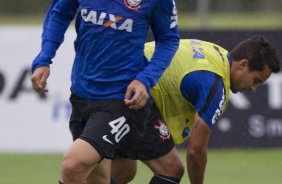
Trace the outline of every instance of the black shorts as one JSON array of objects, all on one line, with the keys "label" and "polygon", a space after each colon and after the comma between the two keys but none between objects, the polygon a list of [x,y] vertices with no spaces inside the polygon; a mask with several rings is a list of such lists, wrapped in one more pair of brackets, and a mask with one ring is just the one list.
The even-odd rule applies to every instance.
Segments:
[{"label": "black shorts", "polygon": [[[171,150],[174,145],[169,133],[168,135],[160,118],[160,115],[152,101],[148,100],[147,104],[141,110],[131,110],[125,105],[123,100],[100,100],[90,101],[82,99],[75,95],[71,95],[70,100],[72,107],[72,112],[69,126],[74,140],[78,138],[85,140],[93,146],[99,153],[102,158],[113,159],[123,157],[134,159],[140,159],[142,160],[155,158],[163,155]],[[159,148],[154,146],[159,146]]]},{"label": "black shorts", "polygon": [[149,160],[157,158],[162,156],[171,151],[174,146],[174,143],[166,125],[165,124],[162,118],[160,113],[154,104],[153,105],[151,111],[150,120],[147,125],[146,131],[144,136],[142,140],[135,144],[130,146],[125,146],[124,149],[118,149],[117,154],[117,158],[127,158],[137,160],[137,159],[142,160]]}]

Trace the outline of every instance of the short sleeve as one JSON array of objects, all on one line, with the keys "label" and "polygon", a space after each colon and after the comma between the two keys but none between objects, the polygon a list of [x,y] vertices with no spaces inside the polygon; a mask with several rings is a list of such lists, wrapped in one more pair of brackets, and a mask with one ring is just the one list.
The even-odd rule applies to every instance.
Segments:
[{"label": "short sleeve", "polygon": [[223,99],[224,101],[224,86],[222,78],[218,75],[214,73],[207,71],[196,71],[188,74],[184,77],[181,83],[181,92],[185,99],[193,105],[200,116],[207,124],[211,128],[215,122],[214,121],[214,116],[219,115],[215,112],[220,108],[220,104]]}]

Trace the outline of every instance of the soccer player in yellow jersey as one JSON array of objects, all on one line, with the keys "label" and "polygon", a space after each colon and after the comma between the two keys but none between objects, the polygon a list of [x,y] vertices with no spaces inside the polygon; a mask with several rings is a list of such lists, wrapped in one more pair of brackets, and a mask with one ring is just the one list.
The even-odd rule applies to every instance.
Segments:
[{"label": "soccer player in yellow jersey", "polygon": [[[189,177],[191,184],[203,184],[204,180],[204,175],[207,162],[207,153],[209,136],[213,125],[222,114],[226,108],[229,97],[230,90],[234,93],[248,90],[255,91],[258,86],[266,81],[272,73],[277,73],[280,69],[277,53],[268,40],[262,36],[254,36],[239,43],[230,53],[223,48],[215,44],[199,40],[189,39],[185,39],[181,40],[178,50],[171,63],[160,79],[155,87],[153,87],[150,93],[168,129],[175,144],[183,143],[189,137],[186,157]],[[173,147],[168,153],[157,158],[149,160],[143,160],[151,169],[156,176],[151,180],[151,184],[164,184],[179,183],[175,178],[181,178],[184,171],[182,164],[178,162],[179,156]],[[128,183],[134,176],[136,169],[136,161],[127,159],[118,159],[113,161],[112,166],[112,175],[117,181],[117,183]],[[156,144],[152,134],[145,134],[144,140],[139,143],[136,148],[137,158],[139,153],[150,155],[153,150],[157,149],[161,150],[165,149],[169,135],[164,126],[155,126],[152,128],[158,128],[161,136],[163,137],[163,144]],[[149,61],[154,51],[154,42],[145,44],[145,54]],[[160,183],[158,178],[163,178]]]}]

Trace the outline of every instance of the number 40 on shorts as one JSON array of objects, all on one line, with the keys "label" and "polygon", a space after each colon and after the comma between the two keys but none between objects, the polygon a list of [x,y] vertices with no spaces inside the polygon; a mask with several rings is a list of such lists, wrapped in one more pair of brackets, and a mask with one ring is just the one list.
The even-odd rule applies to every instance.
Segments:
[{"label": "number 40 on shorts", "polygon": [[124,122],[126,122],[126,118],[123,116],[119,118],[112,121],[108,123],[111,128],[112,128],[111,133],[114,134],[115,134],[115,141],[118,143],[130,130],[130,126],[126,123]]}]

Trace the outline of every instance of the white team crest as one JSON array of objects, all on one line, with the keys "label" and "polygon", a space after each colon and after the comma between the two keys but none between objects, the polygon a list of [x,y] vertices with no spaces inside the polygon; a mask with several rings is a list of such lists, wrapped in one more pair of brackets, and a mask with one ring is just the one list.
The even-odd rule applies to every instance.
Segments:
[{"label": "white team crest", "polygon": [[141,0],[124,0],[124,3],[129,9],[136,10],[139,8],[140,8]]},{"label": "white team crest", "polygon": [[159,129],[160,133],[164,136],[168,136],[169,134],[167,126],[163,123],[163,124],[160,125]]},{"label": "white team crest", "polygon": [[163,121],[164,120],[158,119],[158,124],[154,126],[155,129],[159,129],[160,134],[159,136],[163,139],[161,140],[165,140],[170,139],[170,135],[169,131],[167,127]]}]

